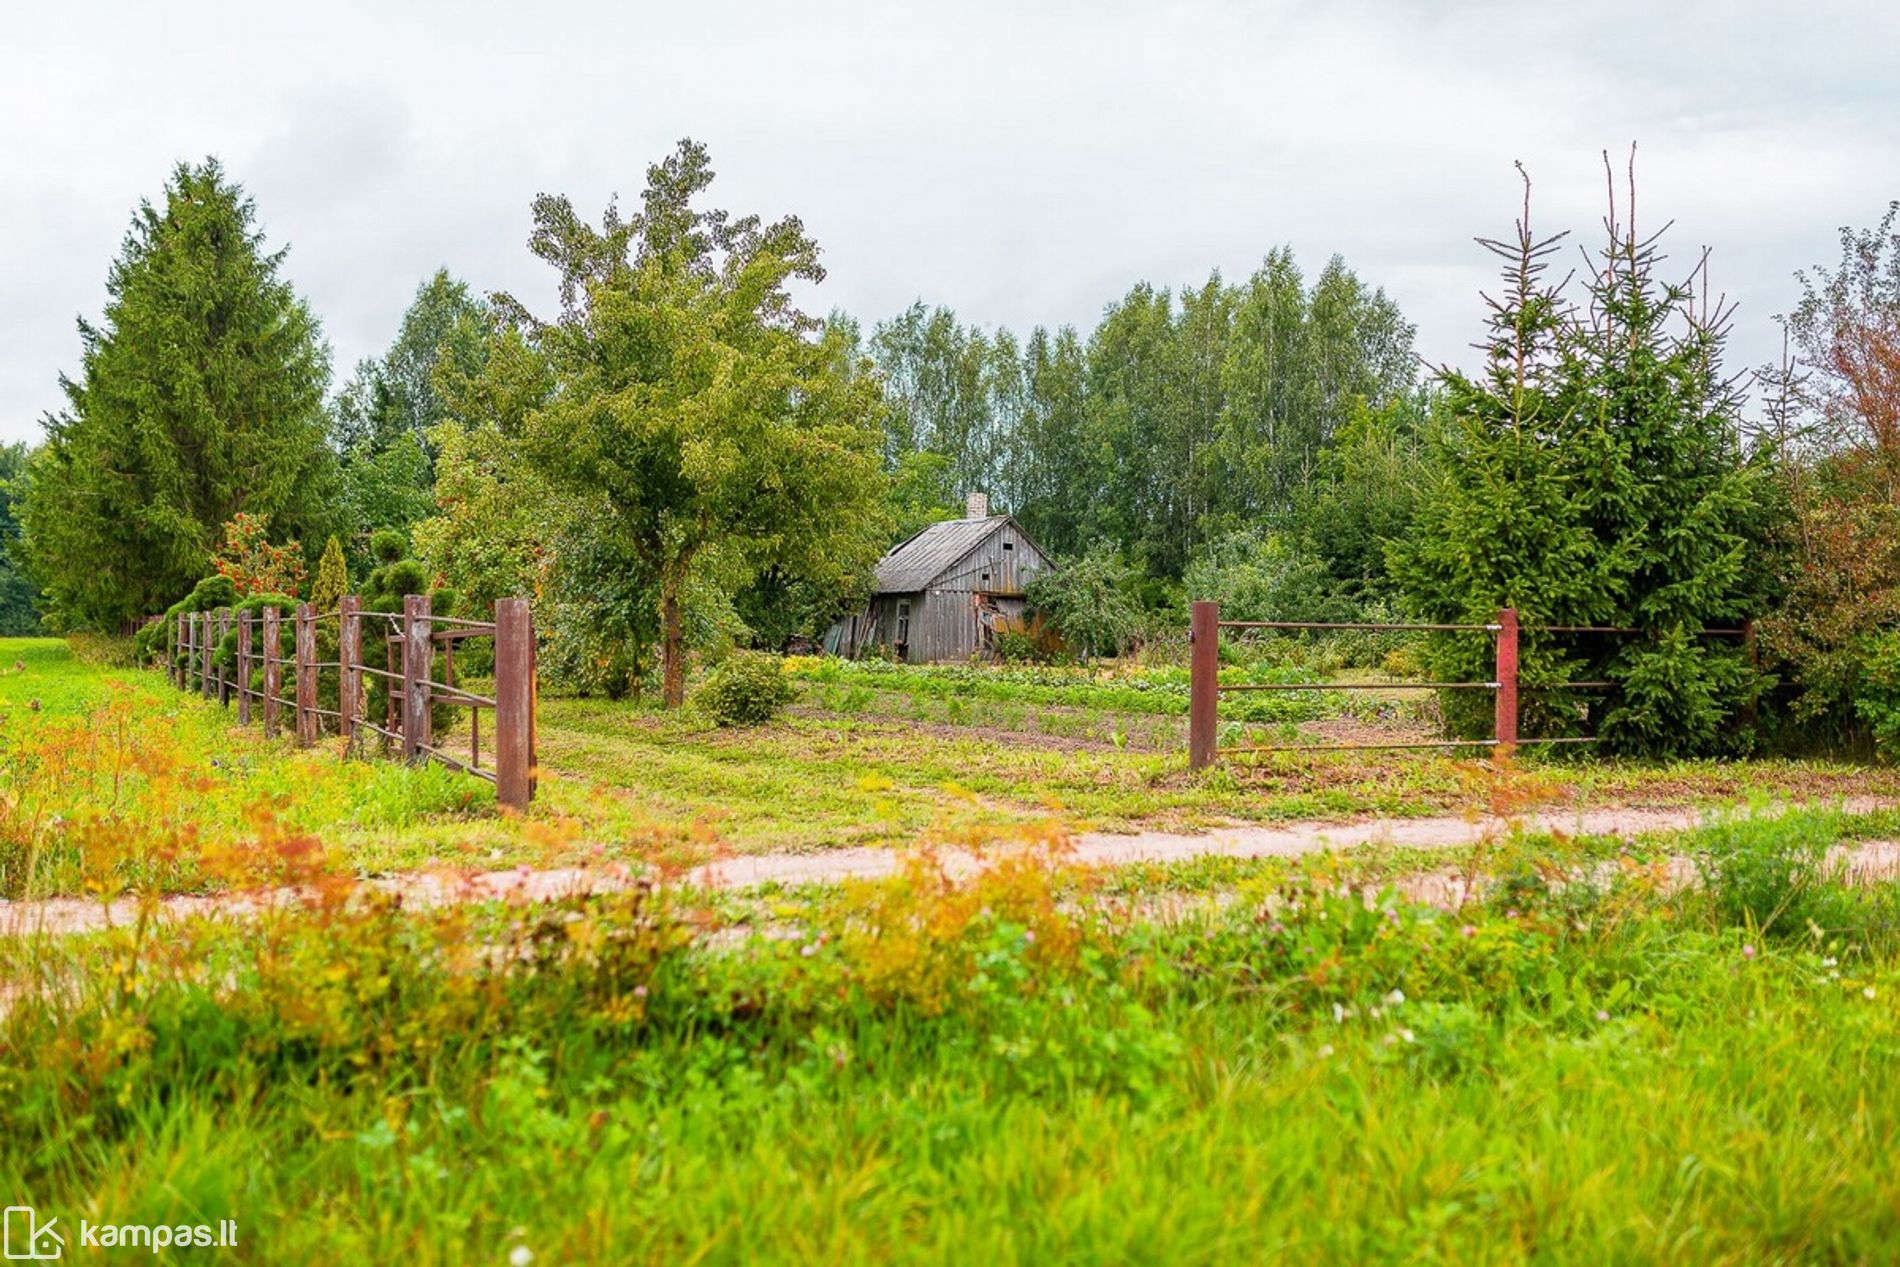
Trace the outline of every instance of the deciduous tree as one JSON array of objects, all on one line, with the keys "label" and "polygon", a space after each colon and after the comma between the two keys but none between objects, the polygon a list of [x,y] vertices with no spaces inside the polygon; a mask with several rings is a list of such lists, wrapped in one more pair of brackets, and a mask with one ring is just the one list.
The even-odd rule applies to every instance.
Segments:
[{"label": "deciduous tree", "polygon": [[797,308],[788,286],[822,281],[817,247],[794,216],[769,223],[693,205],[714,179],[706,149],[690,139],[650,170],[640,209],[629,217],[610,205],[598,229],[583,222],[565,197],[537,198],[532,249],[559,272],[563,311],[544,324],[506,296],[500,301],[548,360],[555,387],[548,401],[525,416],[521,449],[548,486],[600,509],[597,525],[650,571],[657,592],[665,703],[677,707],[684,699],[683,597],[696,576],[729,596],[768,566],[820,582],[862,571],[885,545],[884,491],[879,459],[881,401],[870,375],[840,375],[820,323]]}]

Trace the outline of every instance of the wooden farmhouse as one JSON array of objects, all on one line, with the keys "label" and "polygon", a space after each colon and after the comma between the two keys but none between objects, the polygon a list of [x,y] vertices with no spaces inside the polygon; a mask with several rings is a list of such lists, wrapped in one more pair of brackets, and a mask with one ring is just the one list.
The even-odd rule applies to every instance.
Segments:
[{"label": "wooden farmhouse", "polygon": [[1050,560],[1009,515],[990,515],[985,494],[972,494],[964,518],[933,524],[891,549],[875,568],[876,590],[863,612],[839,620],[825,636],[826,651],[852,657],[878,646],[897,659],[912,662],[953,661],[993,653],[998,630],[1021,627],[1025,614],[1024,585],[1035,575],[1052,567]]}]

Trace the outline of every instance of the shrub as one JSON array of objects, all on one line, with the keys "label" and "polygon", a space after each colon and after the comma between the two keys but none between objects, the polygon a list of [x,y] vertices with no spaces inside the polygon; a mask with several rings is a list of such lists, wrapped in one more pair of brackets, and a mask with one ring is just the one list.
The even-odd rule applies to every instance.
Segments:
[{"label": "shrub", "polygon": [[1862,639],[1859,645],[1860,671],[1859,689],[1853,696],[1854,712],[1869,728],[1877,752],[1888,761],[1900,756],[1900,634],[1887,633]]},{"label": "shrub", "polygon": [[776,718],[798,694],[778,658],[757,653],[738,652],[727,659],[712,673],[698,694],[697,704],[721,726],[746,726],[762,724]]},{"label": "shrub", "polygon": [[341,542],[333,535],[328,538],[319,563],[317,574],[311,590],[311,602],[317,612],[324,613],[337,610],[341,599],[348,592],[349,579]]},{"label": "shrub", "polygon": [[211,561],[218,575],[230,579],[239,595],[273,592],[297,593],[306,575],[300,545],[295,540],[281,546],[271,544],[268,539],[270,516],[240,512],[224,525],[224,539]]},{"label": "shrub", "polygon": [[1124,564],[1110,542],[1099,542],[1080,557],[1064,561],[1057,569],[1036,575],[1027,585],[1028,602],[1052,625],[1066,643],[1083,658],[1116,654],[1136,636],[1141,622],[1141,609],[1132,592],[1137,580],[1135,570]]}]

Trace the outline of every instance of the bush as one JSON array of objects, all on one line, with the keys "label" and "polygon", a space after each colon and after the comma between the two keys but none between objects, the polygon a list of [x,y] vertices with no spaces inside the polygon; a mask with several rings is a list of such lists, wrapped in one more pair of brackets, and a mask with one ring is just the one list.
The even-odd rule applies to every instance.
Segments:
[{"label": "bush", "polygon": [[1861,663],[1859,689],[1853,696],[1854,713],[1869,727],[1876,750],[1882,758],[1891,761],[1900,756],[1900,634],[1888,633],[1864,638],[1859,645]]},{"label": "bush", "polygon": [[787,676],[779,658],[757,653],[737,652],[716,669],[698,693],[695,703],[721,726],[746,726],[762,724],[776,718],[796,696],[796,689]]},{"label": "bush", "polygon": [[1117,654],[1138,634],[1142,619],[1141,606],[1132,593],[1139,580],[1134,569],[1124,564],[1111,543],[1099,542],[1080,557],[1064,560],[1056,569],[1038,574],[1026,584],[1028,602],[1082,658]]}]

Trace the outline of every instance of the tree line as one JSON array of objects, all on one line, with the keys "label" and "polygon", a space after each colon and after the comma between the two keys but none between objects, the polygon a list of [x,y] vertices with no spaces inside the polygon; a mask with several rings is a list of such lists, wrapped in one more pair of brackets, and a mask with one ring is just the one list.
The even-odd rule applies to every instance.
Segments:
[{"label": "tree line", "polygon": [[[1505,266],[1476,371],[1421,367],[1399,306],[1336,257],[1310,276],[1281,248],[1242,282],[1131,286],[1090,329],[990,329],[923,302],[875,324],[802,311],[792,286],[823,280],[818,247],[801,223],[709,208],[711,157],[690,140],[650,168],[637,205],[588,219],[559,195],[534,200],[528,248],[553,270],[559,305],[546,312],[439,272],[421,284],[389,347],[333,391],[327,345],[242,189],[215,161],[176,167],[160,199],[141,204],[109,276],[102,320],[80,323],[82,360],[37,449],[0,450],[0,621],[126,630],[192,592],[236,517],[280,545],[339,555],[352,576],[370,571],[372,537],[396,533],[428,579],[474,606],[517,592],[537,598],[549,670],[580,689],[681,698],[692,656],[732,645],[784,646],[864,601],[871,566],[886,547],[983,491],[1069,566],[1074,601],[1052,589],[1046,604],[1101,650],[1181,617],[1186,598],[1217,597],[1236,615],[1337,619],[1399,614],[1462,622],[1512,604],[1537,623],[1633,625],[1644,636],[1619,643],[1530,638],[1525,683],[1612,680],[1614,700],[1551,693],[1542,725],[1596,734],[1630,751],[1733,751],[1799,734],[1900,743],[1900,656],[1895,535],[1900,259],[1892,218],[1843,242],[1842,266],[1803,274],[1788,365],[1740,375],[1722,368],[1729,313],[1707,293],[1705,257],[1675,262],[1612,203],[1602,239],[1561,284],[1549,265],[1574,244],[1532,234],[1528,199],[1513,233],[1488,244]],[[1758,617],[1764,656],[1752,661],[1706,632]],[[1479,651],[1453,642],[1430,650],[1437,672],[1459,673]]]}]

